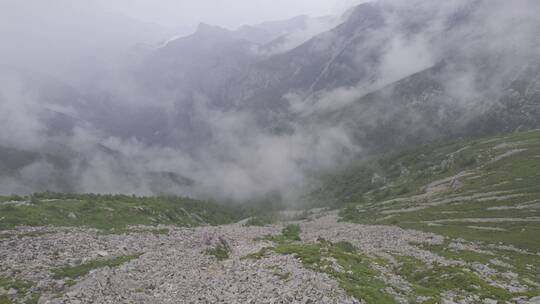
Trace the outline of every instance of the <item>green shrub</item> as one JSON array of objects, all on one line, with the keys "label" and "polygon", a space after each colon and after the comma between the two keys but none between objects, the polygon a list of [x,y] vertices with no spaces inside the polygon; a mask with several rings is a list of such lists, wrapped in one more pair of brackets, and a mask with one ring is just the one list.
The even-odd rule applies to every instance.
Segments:
[{"label": "green shrub", "polygon": [[214,256],[215,257],[220,261],[228,259],[231,251],[231,249],[227,242],[224,239],[220,238],[219,242],[214,248],[206,249],[204,252],[205,254]]},{"label": "green shrub", "polygon": [[287,226],[282,230],[282,235],[284,239],[294,241],[301,241],[300,235],[301,229],[299,225],[291,224]]},{"label": "green shrub", "polygon": [[55,269],[52,270],[54,279],[61,279],[66,278],[75,279],[88,274],[91,270],[106,267],[117,267],[132,260],[139,258],[141,254],[135,254],[133,255],[120,256],[115,258],[102,260],[95,260],[81,265],[73,266],[68,266]]}]

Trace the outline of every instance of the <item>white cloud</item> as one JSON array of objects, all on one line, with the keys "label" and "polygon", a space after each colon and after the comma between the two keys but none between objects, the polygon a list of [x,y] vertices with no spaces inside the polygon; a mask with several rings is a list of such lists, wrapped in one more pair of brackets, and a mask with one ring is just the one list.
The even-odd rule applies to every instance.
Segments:
[{"label": "white cloud", "polygon": [[104,8],[145,20],[169,26],[192,24],[203,22],[234,28],[241,25],[258,23],[264,21],[288,18],[303,14],[313,16],[334,14],[341,11],[355,3],[367,1],[357,0],[238,0],[201,0],[197,1],[187,0],[162,0],[158,1],[148,0],[98,0]]}]

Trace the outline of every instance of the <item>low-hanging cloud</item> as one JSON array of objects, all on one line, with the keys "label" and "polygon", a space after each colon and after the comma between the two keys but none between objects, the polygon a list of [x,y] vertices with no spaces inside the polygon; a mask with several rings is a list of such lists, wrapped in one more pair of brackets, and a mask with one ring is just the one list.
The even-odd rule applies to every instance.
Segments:
[{"label": "low-hanging cloud", "polygon": [[[221,107],[217,96],[204,92],[164,91],[152,96],[137,86],[130,74],[133,63],[126,65],[115,60],[131,42],[122,42],[120,47],[106,50],[115,66],[85,68],[84,59],[89,50],[78,52],[80,45],[68,48],[77,62],[80,75],[73,82],[70,61],[66,62],[50,49],[43,47],[42,52],[53,57],[47,65],[42,57],[31,54],[18,55],[10,49],[0,49],[0,63],[21,63],[24,68],[34,69],[68,83],[75,90],[83,93],[59,100],[32,89],[32,83],[16,77],[19,72],[0,73],[0,147],[34,152],[27,163],[0,177],[0,193],[25,193],[46,190],[109,193],[131,193],[140,195],[175,194],[242,201],[277,193],[284,199],[293,202],[307,185],[305,177],[313,172],[332,168],[345,163],[369,149],[356,139],[350,121],[324,119],[328,115],[350,111],[365,126],[375,129],[380,121],[388,121],[400,115],[389,94],[382,96],[380,104],[358,105],[360,99],[417,73],[445,64],[444,73],[438,75],[449,104],[433,115],[433,119],[444,119],[449,109],[475,109],[467,114],[472,116],[493,104],[487,96],[496,97],[501,94],[499,89],[536,57],[539,39],[534,38],[540,23],[531,8],[538,5],[530,1],[503,2],[483,2],[485,10],[474,10],[474,16],[465,19],[473,24],[454,28],[447,23],[462,18],[471,2],[463,0],[437,2],[425,0],[382,0],[385,9],[385,26],[368,33],[364,41],[354,47],[358,55],[354,63],[359,66],[366,64],[366,48],[377,48],[379,56],[370,63],[370,76],[355,84],[314,91],[293,89],[282,96],[289,103],[285,113],[279,113],[288,118],[282,131],[277,132],[260,123],[258,116],[248,107]],[[160,120],[179,119],[176,112],[189,111],[188,125],[202,133],[199,145],[187,148],[181,145],[153,144],[136,137],[112,134],[85,115],[99,107],[108,109],[120,119],[130,119],[127,113],[155,110]],[[332,29],[333,23],[310,24],[305,30],[290,34],[273,52],[282,52],[302,43],[315,34]],[[74,126],[51,131],[51,125],[45,117],[68,117],[75,121]],[[421,128],[424,123],[411,105],[405,114]],[[144,57],[148,49],[143,47],[141,51],[126,52],[137,58]],[[489,67],[490,75],[482,75],[482,63]],[[414,14],[417,24],[409,24],[409,17]],[[65,64],[56,71],[51,64]],[[102,45],[109,46],[113,43],[105,41]],[[36,59],[31,62],[24,62],[26,58]]]}]

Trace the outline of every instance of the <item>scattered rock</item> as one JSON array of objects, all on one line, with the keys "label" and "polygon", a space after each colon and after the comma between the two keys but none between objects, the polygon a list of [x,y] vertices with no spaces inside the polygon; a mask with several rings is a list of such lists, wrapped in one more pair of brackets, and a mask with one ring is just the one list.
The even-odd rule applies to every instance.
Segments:
[{"label": "scattered rock", "polygon": [[6,295],[10,296],[11,297],[16,296],[18,292],[16,289],[12,288],[11,288],[7,291]]},{"label": "scattered rock", "polygon": [[[0,270],[0,276],[8,277],[13,274],[8,270],[17,268],[17,276],[36,283],[33,290],[41,293],[39,304],[96,303],[270,303],[365,303],[365,301],[349,297],[334,278],[307,269],[296,256],[270,254],[259,260],[241,259],[247,255],[255,253],[265,247],[272,246],[270,241],[252,241],[263,236],[280,234],[283,226],[276,225],[244,227],[241,223],[216,227],[209,226],[194,228],[165,227],[170,231],[165,235],[156,235],[148,233],[134,233],[114,235],[103,235],[92,229],[80,228],[22,228],[8,233],[49,232],[45,237],[12,239],[12,246],[0,246],[0,258],[6,267]],[[301,228],[301,240],[306,243],[316,243],[322,240],[348,241],[366,255],[388,257],[388,252],[414,257],[426,263],[437,263],[443,265],[456,265],[456,261],[448,260],[421,248],[418,244],[439,245],[444,243],[444,238],[435,234],[403,229],[393,226],[375,226],[338,222],[337,212],[326,212],[310,221],[297,222]],[[95,269],[75,282],[52,279],[50,269],[71,265],[75,266],[95,259],[127,255],[144,252],[139,258],[118,267]],[[408,302],[403,296],[411,288],[405,280],[398,275],[385,272],[387,266],[379,265],[377,269],[398,303]],[[216,246],[231,249],[229,258],[220,262],[203,251]],[[472,270],[487,276],[498,274],[494,269],[478,263]],[[355,274],[343,268],[335,260],[327,258],[328,266],[338,273]],[[455,250],[466,250],[471,244],[454,241]],[[512,281],[516,281],[516,276],[508,271],[503,275]],[[444,294],[445,303],[452,303],[453,294]],[[46,294],[51,290],[61,290],[62,298],[56,299],[57,293]],[[2,293],[18,296],[17,290],[11,289]],[[480,299],[470,298],[465,303],[481,303]],[[429,302],[430,298],[417,298],[418,303]],[[288,279],[276,275],[276,271],[281,274],[287,274]],[[492,259],[494,264],[503,265],[502,261]],[[520,290],[517,282],[513,289]]]},{"label": "scattered rock", "polygon": [[97,253],[96,251],[97,255],[101,257],[105,257],[109,256],[109,253],[106,251],[97,251]]}]

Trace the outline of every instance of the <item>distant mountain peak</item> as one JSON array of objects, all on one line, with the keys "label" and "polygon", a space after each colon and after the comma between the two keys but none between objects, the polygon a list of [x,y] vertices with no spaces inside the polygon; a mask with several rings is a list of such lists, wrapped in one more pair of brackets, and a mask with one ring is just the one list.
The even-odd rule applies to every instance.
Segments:
[{"label": "distant mountain peak", "polygon": [[218,26],[210,25],[206,23],[201,22],[197,27],[196,34],[203,34],[207,35],[218,34],[222,35],[223,34],[230,34],[230,31],[224,28]]}]

